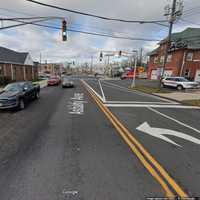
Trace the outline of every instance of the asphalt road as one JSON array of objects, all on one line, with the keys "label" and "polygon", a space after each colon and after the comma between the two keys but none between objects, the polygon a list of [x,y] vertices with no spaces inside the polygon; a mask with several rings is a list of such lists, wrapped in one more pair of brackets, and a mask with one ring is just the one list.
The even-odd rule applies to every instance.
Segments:
[{"label": "asphalt road", "polygon": [[[145,147],[169,174],[181,187],[189,196],[196,197],[200,197],[200,171],[199,169],[200,161],[199,157],[200,153],[200,125],[198,122],[200,118],[200,110],[175,104],[175,102],[167,102],[167,100],[158,98],[141,93],[131,91],[127,89],[128,81],[110,80],[111,81],[105,80],[100,81],[100,84],[91,80],[86,82],[93,88],[103,97],[102,92],[103,91],[105,98],[105,105],[107,105],[113,114],[119,119],[138,141],[142,143]],[[168,142],[160,138],[148,134],[144,131],[137,128],[147,122],[149,127],[145,130],[148,131],[152,128],[158,128],[160,130],[152,129],[151,132],[158,135],[164,133],[163,131],[167,130],[164,135],[173,142]],[[188,140],[188,135],[198,140],[196,142]],[[181,133],[186,134],[182,137],[176,136]],[[98,90],[98,84],[102,87],[102,91]],[[158,105],[161,107],[156,107]]]},{"label": "asphalt road", "polygon": [[[165,197],[165,192],[159,183],[148,171],[122,138],[116,129],[98,106],[80,81],[80,77],[76,77],[75,82],[76,87],[71,89],[62,89],[58,87],[51,87],[42,89],[41,98],[37,101],[31,103],[24,111],[16,112],[5,111],[0,113],[0,200],[6,200],[95,200],[123,200],[144,199],[148,197]],[[105,104],[120,121],[142,144],[167,171],[172,178],[191,196],[200,196],[200,173],[199,168],[200,162],[199,155],[200,149],[199,144],[174,136],[167,136],[177,144],[173,144],[136,129],[146,121],[152,127],[167,129],[181,132],[199,139],[200,127],[198,120],[200,116],[200,110],[187,108],[181,108],[169,101],[140,93],[132,92],[119,86],[118,82],[100,81],[90,78],[83,78],[100,96],[105,97]],[[161,105],[160,108],[150,106]],[[170,105],[174,108],[165,108]]]}]

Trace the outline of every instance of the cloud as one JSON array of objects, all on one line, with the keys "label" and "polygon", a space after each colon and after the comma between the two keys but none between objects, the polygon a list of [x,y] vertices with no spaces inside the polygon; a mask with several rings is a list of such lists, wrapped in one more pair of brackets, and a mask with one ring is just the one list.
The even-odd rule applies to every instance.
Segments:
[{"label": "cloud", "polygon": [[[0,32],[0,45],[3,46],[20,51],[29,51],[34,59],[38,61],[40,53],[42,53],[43,61],[47,60],[50,62],[63,62],[67,60],[71,60],[76,59],[82,62],[88,61],[93,56],[98,57],[100,50],[124,50],[129,51],[136,49],[143,48],[147,52],[156,47],[157,42],[133,41],[86,35],[75,33],[68,33],[68,42],[61,42],[61,35],[60,31],[28,25]],[[18,16],[18,17],[25,16],[61,16],[67,19],[69,28],[83,29],[89,31],[113,34],[120,36],[138,37],[147,38],[156,38],[160,39],[166,36],[168,31],[167,28],[152,24],[134,24],[113,22],[109,22],[102,20],[98,20],[90,17],[86,17],[36,5],[26,1],[27,0],[8,0],[1,2],[0,15],[9,17]],[[105,0],[97,1],[99,0],[56,0],[39,0],[42,2],[59,5],[58,6],[104,16],[136,20],[144,20],[165,19],[163,12],[164,6],[172,1],[162,0],[125,0],[121,1]],[[179,21],[174,25],[174,31],[180,31],[189,26],[196,27],[200,27],[200,26],[185,22]],[[199,0],[185,0],[185,10],[200,6]],[[198,22],[198,15],[191,11],[187,13],[191,14],[182,17],[194,22]],[[48,22],[60,28],[60,21]]]}]

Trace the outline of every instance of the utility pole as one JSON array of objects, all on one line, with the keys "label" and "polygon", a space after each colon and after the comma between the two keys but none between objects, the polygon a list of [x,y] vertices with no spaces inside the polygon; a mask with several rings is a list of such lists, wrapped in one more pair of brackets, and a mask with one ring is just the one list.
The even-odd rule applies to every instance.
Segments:
[{"label": "utility pole", "polygon": [[40,62],[39,60],[40,64],[40,72],[42,72],[42,54],[40,52]]},{"label": "utility pole", "polygon": [[143,48],[141,48],[140,51],[140,58],[139,62],[142,67],[143,54]]},{"label": "utility pole", "polygon": [[178,5],[179,3],[179,7],[177,11],[177,0],[173,0],[171,9],[169,5],[168,5],[165,7],[166,11],[165,16],[169,16],[169,30],[167,39],[166,43],[166,47],[164,57],[163,69],[160,77],[160,88],[161,86],[161,82],[163,77],[164,77],[166,65],[168,56],[168,52],[170,48],[171,44],[171,39],[172,35],[173,25],[177,18],[178,16],[179,18],[182,14],[183,5],[182,0],[179,0]]},{"label": "utility pole", "polygon": [[93,67],[93,56],[91,56],[91,63],[90,72],[92,75]]},{"label": "utility pole", "polygon": [[136,53],[135,54],[134,62],[135,60],[134,65],[134,71],[133,78],[131,86],[131,88],[134,88],[136,85],[135,81],[136,79],[137,63],[138,59],[138,51],[136,50],[132,51]]}]

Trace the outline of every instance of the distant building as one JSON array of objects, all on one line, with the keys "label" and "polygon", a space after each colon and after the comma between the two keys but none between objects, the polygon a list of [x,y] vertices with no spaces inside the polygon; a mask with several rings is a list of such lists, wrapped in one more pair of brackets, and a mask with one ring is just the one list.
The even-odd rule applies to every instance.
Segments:
[{"label": "distant building", "polygon": [[[183,76],[189,79],[193,80],[200,81],[200,28],[188,28],[184,30],[184,31],[172,34],[172,39],[171,46],[168,53],[167,61],[165,71],[165,76]],[[150,58],[148,64],[148,79],[159,79],[162,73],[163,69],[164,57],[166,47],[167,45],[166,38],[159,43],[159,47],[148,54]]]},{"label": "distant building", "polygon": [[65,69],[63,65],[64,64],[54,63],[48,63],[44,64],[41,64],[41,66],[39,66],[39,73],[43,74],[46,73],[52,75],[59,75],[63,73],[64,71],[65,73]]},{"label": "distant building", "polygon": [[105,72],[105,65],[103,64],[94,64],[92,68],[92,71],[94,75],[95,73],[103,75]]},{"label": "distant building", "polygon": [[14,51],[3,47],[0,47],[0,76],[5,78],[8,80],[15,81],[34,80],[38,78],[38,69],[37,65],[34,65],[34,63],[29,53],[27,52],[22,52],[24,53]]}]

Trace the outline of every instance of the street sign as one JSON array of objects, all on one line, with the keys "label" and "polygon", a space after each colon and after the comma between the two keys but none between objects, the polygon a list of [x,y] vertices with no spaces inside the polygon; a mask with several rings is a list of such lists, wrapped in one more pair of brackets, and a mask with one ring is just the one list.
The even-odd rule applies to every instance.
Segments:
[{"label": "street sign", "polygon": [[200,144],[200,140],[196,138],[186,134],[176,131],[168,129],[160,128],[156,128],[152,127],[146,122],[145,122],[138,127],[136,129],[152,136],[158,138],[175,145],[181,147],[183,147],[182,146],[176,143],[172,140],[167,137],[166,135],[176,136],[176,137],[192,142],[196,144]]}]

